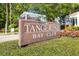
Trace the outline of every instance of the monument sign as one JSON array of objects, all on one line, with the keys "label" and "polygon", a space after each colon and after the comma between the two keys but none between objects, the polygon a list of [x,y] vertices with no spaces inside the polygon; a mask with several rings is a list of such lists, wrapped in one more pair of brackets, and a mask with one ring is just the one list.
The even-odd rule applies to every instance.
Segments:
[{"label": "monument sign", "polygon": [[60,29],[60,27],[58,23],[54,22],[48,22],[34,21],[29,21],[24,19],[20,19],[19,22],[19,33],[20,35],[19,46],[27,45],[28,44],[39,41],[50,39],[56,37],[57,37],[57,33]]}]

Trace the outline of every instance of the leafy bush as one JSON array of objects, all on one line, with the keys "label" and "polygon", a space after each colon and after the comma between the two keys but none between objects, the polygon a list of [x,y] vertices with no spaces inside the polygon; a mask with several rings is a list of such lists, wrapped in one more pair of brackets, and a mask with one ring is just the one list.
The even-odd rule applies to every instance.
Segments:
[{"label": "leafy bush", "polygon": [[15,32],[18,32],[19,29],[17,28],[15,28]]},{"label": "leafy bush", "polygon": [[77,26],[68,26],[70,27],[66,27],[65,30],[79,30],[79,27]]},{"label": "leafy bush", "polygon": [[68,26],[70,27],[66,27],[65,30],[74,30],[72,26]]},{"label": "leafy bush", "polygon": [[72,28],[72,29],[77,30],[79,30],[79,29],[78,25],[77,27],[75,26],[73,27]]},{"label": "leafy bush", "polygon": [[15,28],[16,26],[16,24],[13,24],[9,25],[9,28]]},{"label": "leafy bush", "polygon": [[8,26],[8,29],[10,32],[11,28],[16,28],[16,24],[12,24]]}]

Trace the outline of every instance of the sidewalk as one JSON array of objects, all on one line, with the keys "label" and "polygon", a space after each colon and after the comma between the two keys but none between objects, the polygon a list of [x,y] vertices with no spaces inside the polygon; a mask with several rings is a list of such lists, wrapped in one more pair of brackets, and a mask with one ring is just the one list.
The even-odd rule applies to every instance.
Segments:
[{"label": "sidewalk", "polygon": [[19,34],[13,34],[9,35],[0,35],[0,42],[3,42],[13,40],[18,40],[19,38]]}]

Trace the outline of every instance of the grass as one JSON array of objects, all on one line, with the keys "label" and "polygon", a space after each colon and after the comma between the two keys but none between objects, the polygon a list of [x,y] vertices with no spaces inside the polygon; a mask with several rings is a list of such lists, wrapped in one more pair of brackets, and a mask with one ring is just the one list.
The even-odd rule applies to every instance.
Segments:
[{"label": "grass", "polygon": [[65,37],[60,37],[62,38],[53,39],[49,40],[36,43],[31,44],[23,48],[19,48],[18,46],[18,42],[17,44],[18,41],[12,41],[1,43],[0,44],[0,55],[3,56],[79,56],[79,38]]}]

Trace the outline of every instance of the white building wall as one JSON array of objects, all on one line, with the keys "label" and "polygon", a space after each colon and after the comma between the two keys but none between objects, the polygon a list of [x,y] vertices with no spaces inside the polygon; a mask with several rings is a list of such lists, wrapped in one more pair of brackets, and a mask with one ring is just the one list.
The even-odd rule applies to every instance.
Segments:
[{"label": "white building wall", "polygon": [[77,26],[79,26],[79,13],[78,11],[77,18]]}]

